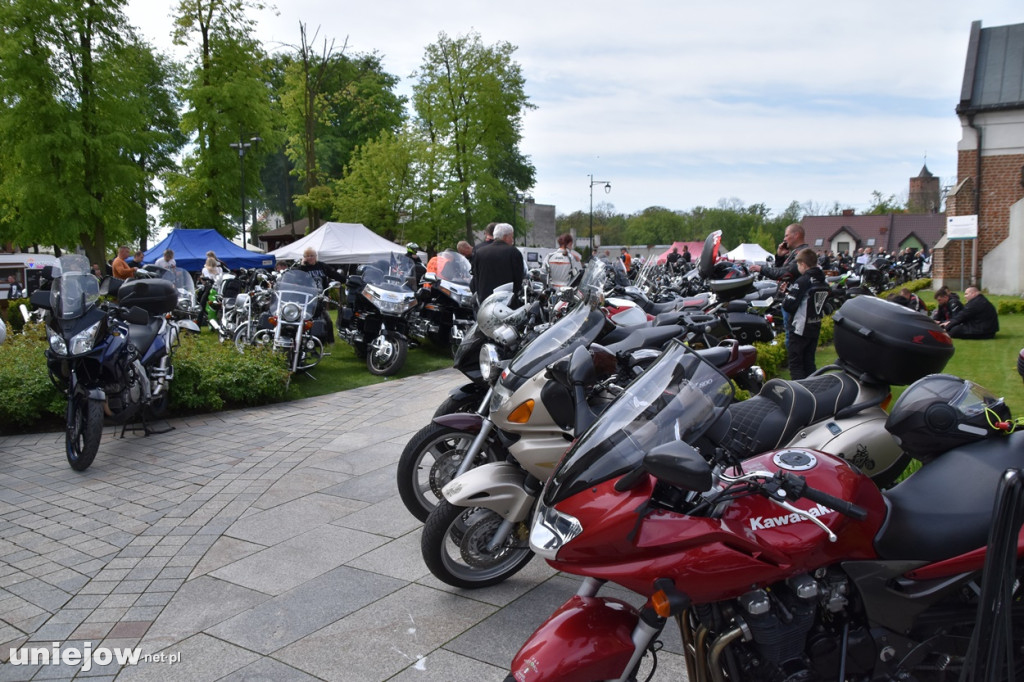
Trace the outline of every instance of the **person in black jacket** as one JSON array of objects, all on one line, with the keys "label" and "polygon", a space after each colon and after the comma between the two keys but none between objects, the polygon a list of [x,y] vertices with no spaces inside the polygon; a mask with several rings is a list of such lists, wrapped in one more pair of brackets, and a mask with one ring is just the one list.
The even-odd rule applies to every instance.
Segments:
[{"label": "person in black jacket", "polygon": [[471,289],[476,295],[478,303],[482,303],[499,285],[512,282],[514,297],[509,307],[517,307],[523,303],[523,283],[525,275],[525,267],[522,253],[513,245],[514,227],[507,223],[498,223],[494,229],[494,240],[483,248],[478,247],[475,252],[472,267]]},{"label": "person in black jacket", "polygon": [[[317,288],[322,291],[329,285],[330,281],[335,281],[345,284],[346,276],[332,266],[318,261],[317,251],[310,247],[304,249],[302,263],[297,263],[294,267],[311,275]],[[324,343],[334,343],[335,339],[333,324],[328,312],[326,305],[322,305],[318,315],[324,322]]]},{"label": "person in black jacket", "polygon": [[965,291],[966,304],[952,319],[942,324],[951,337],[955,338],[976,339],[983,339],[992,338],[999,329],[998,314],[992,303],[975,287],[968,287]]},{"label": "person in black jacket", "polygon": [[932,314],[932,318],[939,323],[947,322],[963,309],[963,305],[956,293],[950,291],[946,285],[937,290],[934,297],[937,305],[936,311]]},{"label": "person in black jacket", "polygon": [[[789,283],[796,280],[801,275],[796,264],[796,254],[809,247],[805,242],[805,232],[801,224],[793,223],[786,227],[783,241],[779,245],[774,262],[781,265],[774,267],[763,267],[757,264],[750,266],[750,272],[760,272],[763,276],[780,282],[778,294],[783,296]],[[784,326],[788,329],[790,323],[789,314],[783,308],[783,316]],[[787,350],[789,345],[789,337],[787,333]]]},{"label": "person in black jacket", "polygon": [[818,344],[824,307],[829,291],[822,271],[817,262],[817,257],[813,249],[805,248],[796,255],[795,259],[800,275],[787,289],[786,296],[782,304],[783,310],[789,313],[790,321],[786,328],[789,371],[792,379],[804,379],[815,371],[815,354]]}]

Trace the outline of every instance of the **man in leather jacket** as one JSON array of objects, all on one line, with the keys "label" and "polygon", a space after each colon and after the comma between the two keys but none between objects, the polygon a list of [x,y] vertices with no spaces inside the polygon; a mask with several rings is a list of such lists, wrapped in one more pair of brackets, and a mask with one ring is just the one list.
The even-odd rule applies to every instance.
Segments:
[{"label": "man in leather jacket", "polygon": [[941,323],[952,338],[983,339],[992,338],[999,329],[998,314],[992,303],[975,287],[968,287],[965,291],[965,297],[967,301],[963,308],[948,321]]},{"label": "man in leather jacket", "polygon": [[[782,296],[790,282],[795,281],[801,274],[796,262],[796,255],[803,250],[809,248],[805,242],[805,232],[801,224],[793,223],[786,227],[783,241],[778,247],[774,263],[781,263],[778,267],[761,266],[757,264],[750,266],[751,272],[759,272],[765,277],[779,281],[778,295]],[[785,328],[789,328],[791,322],[789,313],[783,308],[783,319]],[[786,344],[789,349],[789,339],[787,334]]]},{"label": "man in leather jacket", "polygon": [[932,318],[939,323],[948,322],[963,309],[963,305],[956,293],[950,291],[946,285],[937,290],[934,296],[937,306],[936,311],[932,314]]},{"label": "man in leather jacket", "polygon": [[[310,273],[318,289],[322,291],[327,287],[330,281],[336,281],[344,284],[347,277],[332,266],[319,262],[317,253],[315,249],[308,247],[304,250],[302,262],[293,266],[297,269]],[[333,324],[328,313],[326,304],[320,310],[320,316],[324,322],[326,339],[324,339],[324,343],[334,343],[335,339]]]}]

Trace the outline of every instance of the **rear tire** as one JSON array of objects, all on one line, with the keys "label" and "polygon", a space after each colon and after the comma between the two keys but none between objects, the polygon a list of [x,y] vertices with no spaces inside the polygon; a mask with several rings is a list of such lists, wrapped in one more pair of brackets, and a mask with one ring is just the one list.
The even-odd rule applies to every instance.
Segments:
[{"label": "rear tire", "polygon": [[68,417],[66,428],[66,457],[71,467],[77,471],[85,471],[92,463],[97,453],[102,432],[103,422],[103,407],[99,401],[88,399],[85,395],[79,394],[69,398]]},{"label": "rear tire", "polygon": [[469,589],[485,587],[502,582],[524,568],[534,557],[523,536],[528,530],[524,523],[517,524],[504,543],[491,553],[486,546],[503,519],[490,509],[459,507],[442,500],[428,517],[421,536],[421,549],[425,563],[435,577],[451,586]]}]

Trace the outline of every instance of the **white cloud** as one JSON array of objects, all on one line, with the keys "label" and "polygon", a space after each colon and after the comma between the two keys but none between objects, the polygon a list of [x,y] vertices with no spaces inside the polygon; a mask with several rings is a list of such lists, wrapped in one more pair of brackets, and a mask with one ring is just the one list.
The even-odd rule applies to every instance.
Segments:
[{"label": "white cloud", "polygon": [[[781,209],[792,200],[867,206],[872,190],[900,195],[927,155],[930,170],[944,179],[955,174],[959,124],[955,116],[971,20],[981,19],[985,27],[1020,22],[1019,0],[981,0],[971,4],[929,0],[867,0],[851,3],[738,0],[714,3],[681,0],[622,1],[485,3],[464,0],[429,3],[385,0],[376,3],[292,0],[277,15],[261,14],[259,35],[267,47],[297,43],[299,20],[339,46],[347,39],[350,52],[379,52],[387,70],[403,79],[401,91],[409,93],[408,76],[419,66],[425,49],[442,31],[454,37],[476,29],[485,43],[511,42],[527,79],[527,91],[538,108],[525,114],[523,147],[538,168],[534,198],[566,212],[589,208],[588,172],[614,180],[612,194],[602,198],[631,213],[652,204],[684,209],[732,197]],[[167,45],[171,0],[129,0],[129,17],[158,45]]]}]

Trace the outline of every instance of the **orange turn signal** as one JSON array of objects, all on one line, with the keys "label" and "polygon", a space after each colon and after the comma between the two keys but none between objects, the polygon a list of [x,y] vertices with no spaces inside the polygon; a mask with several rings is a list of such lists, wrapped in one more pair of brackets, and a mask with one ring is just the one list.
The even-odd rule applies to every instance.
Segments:
[{"label": "orange turn signal", "polygon": [[510,422],[522,424],[526,423],[532,414],[534,406],[534,399],[528,399],[517,407],[509,414],[508,419]]},{"label": "orange turn signal", "polygon": [[313,321],[311,320],[305,320],[303,326],[304,331],[309,331],[312,329],[313,325]]},{"label": "orange turn signal", "polygon": [[663,590],[659,590],[650,597],[651,606],[660,617],[667,618],[671,616],[671,605],[669,597]]},{"label": "orange turn signal", "polygon": [[278,320],[277,316],[271,316],[268,318],[268,322],[270,326],[275,326],[278,324]]}]

